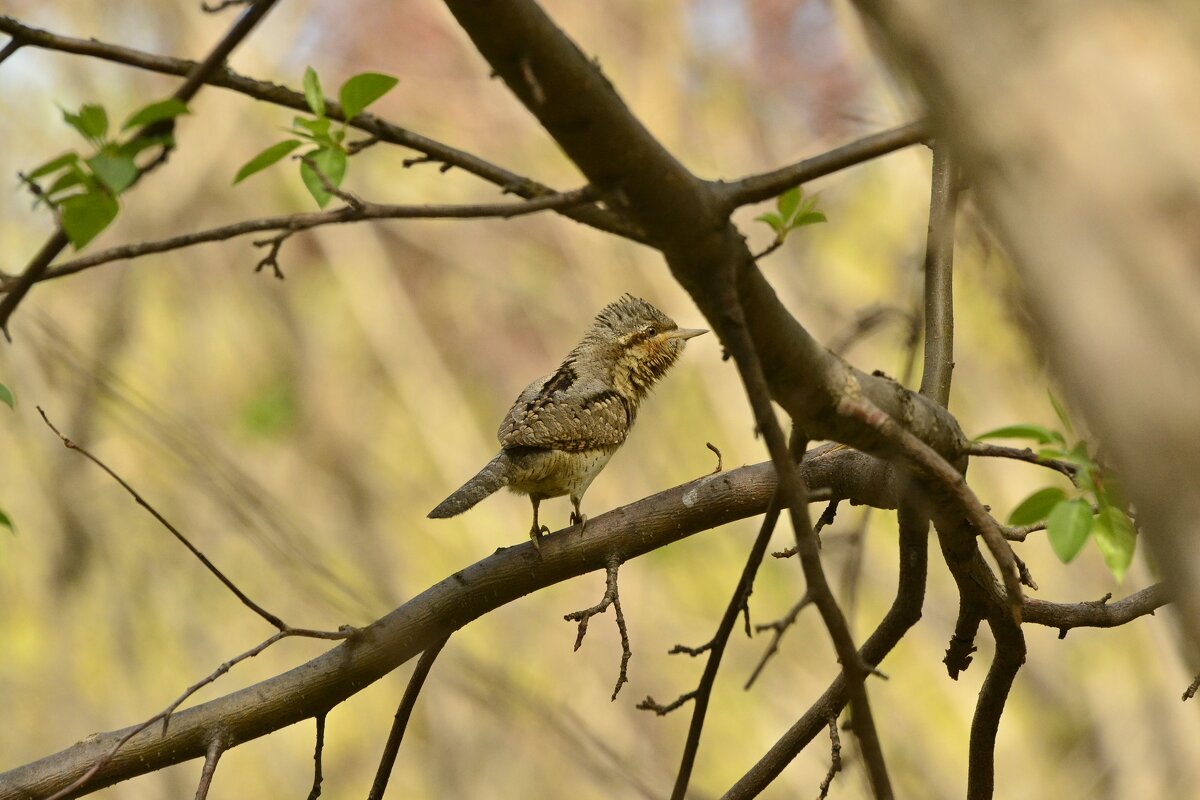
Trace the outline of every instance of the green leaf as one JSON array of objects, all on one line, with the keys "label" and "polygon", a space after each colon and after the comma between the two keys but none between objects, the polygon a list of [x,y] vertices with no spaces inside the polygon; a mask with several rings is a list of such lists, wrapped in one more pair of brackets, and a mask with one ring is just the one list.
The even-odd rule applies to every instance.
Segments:
[{"label": "green leaf", "polygon": [[1053,442],[1062,442],[1063,438],[1061,434],[1036,424],[1026,423],[1001,427],[976,436],[975,441],[998,438],[1032,439],[1042,444],[1049,444]]},{"label": "green leaf", "polygon": [[339,99],[345,119],[348,121],[388,92],[397,85],[398,79],[392,76],[378,73],[361,73],[350,78],[339,88]]},{"label": "green leaf", "polygon": [[1056,487],[1047,487],[1033,493],[1020,503],[1010,514],[1008,520],[1008,524],[1018,526],[1029,525],[1043,520],[1061,502],[1067,498],[1063,489]]},{"label": "green leaf", "polygon": [[102,141],[108,130],[108,121],[107,114],[103,106],[95,104],[84,104],[77,115],[63,109],[64,120],[86,138],[94,142]]},{"label": "green leaf", "polygon": [[1064,408],[1053,392],[1048,391],[1049,399],[1054,410],[1060,421],[1063,425],[1066,432],[1069,434],[1073,434],[1073,428]]},{"label": "green leaf", "polygon": [[11,409],[15,409],[15,399],[10,389],[4,384],[0,383],[0,402],[8,405]]},{"label": "green leaf", "polygon": [[164,100],[151,103],[132,113],[122,125],[122,130],[127,130],[134,127],[143,126],[189,113],[187,106],[184,102],[174,98]]},{"label": "green leaf", "polygon": [[138,169],[133,161],[132,157],[118,154],[108,148],[86,160],[95,174],[116,196],[131,185],[138,175]]},{"label": "green leaf", "polygon": [[54,200],[53,196],[58,193],[74,186],[87,183],[88,177],[79,167],[74,165],[71,169],[59,176],[51,186],[46,191],[46,196]]},{"label": "green leaf", "polygon": [[1125,513],[1115,507],[1110,506],[1103,509],[1096,519],[1093,535],[1106,564],[1118,582],[1122,581],[1125,573],[1131,563],[1136,546],[1136,534],[1130,520]]},{"label": "green leaf", "polygon": [[335,143],[329,133],[331,122],[328,118],[309,119],[302,117],[296,117],[293,121],[293,127],[296,134],[312,140],[326,146],[331,146]]},{"label": "green leaf", "polygon": [[802,189],[798,186],[790,189],[785,192],[778,197],[776,202],[777,208],[782,219],[786,221],[791,220],[799,207],[802,196]]},{"label": "green leaf", "polygon": [[778,234],[783,228],[783,220],[777,213],[769,212],[756,217],[754,221],[760,221],[767,224]]},{"label": "green leaf", "polygon": [[79,158],[78,154],[74,152],[68,152],[39,166],[32,171],[28,173],[27,177],[32,180],[45,175],[53,173],[69,165],[77,162]]},{"label": "green leaf", "polygon": [[66,198],[61,204],[62,211],[61,218],[64,230],[76,250],[81,249],[112,222],[118,214],[119,207],[115,198],[104,190],[96,190]]},{"label": "green leaf", "polygon": [[301,162],[300,173],[304,183],[320,208],[324,208],[332,196],[318,175],[316,169],[336,188],[340,186],[346,172],[347,160],[345,152],[339,149],[321,148],[307,155],[306,160]]},{"label": "green leaf", "polygon": [[315,70],[309,65],[304,73],[303,84],[306,101],[312,111],[320,118],[325,118],[325,100],[319,79]]},{"label": "green leaf", "polygon": [[241,167],[238,171],[233,182],[234,186],[251,175],[268,167],[282,159],[303,143],[296,139],[289,139],[271,146],[262,151]]},{"label": "green leaf", "polygon": [[1052,509],[1046,519],[1048,537],[1053,550],[1063,563],[1069,563],[1078,553],[1086,541],[1092,526],[1093,519],[1090,506],[1086,501],[1078,500],[1062,501]]},{"label": "green leaf", "polygon": [[810,211],[799,215],[793,223],[791,227],[795,228],[812,224],[822,223],[827,221],[825,214],[818,211]]},{"label": "green leaf", "polygon": [[16,527],[9,516],[4,511],[0,510],[0,525],[8,528],[11,534],[16,535]]}]

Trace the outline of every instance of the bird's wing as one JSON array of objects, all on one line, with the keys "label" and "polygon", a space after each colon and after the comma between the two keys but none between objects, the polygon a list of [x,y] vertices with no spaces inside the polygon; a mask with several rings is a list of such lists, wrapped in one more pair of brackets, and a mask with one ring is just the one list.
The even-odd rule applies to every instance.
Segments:
[{"label": "bird's wing", "polygon": [[624,441],[632,422],[632,415],[626,402],[616,391],[600,382],[580,379],[571,364],[564,364],[557,372],[533,382],[521,393],[498,430],[499,443],[505,448],[525,446],[572,451],[579,451],[619,446]]}]

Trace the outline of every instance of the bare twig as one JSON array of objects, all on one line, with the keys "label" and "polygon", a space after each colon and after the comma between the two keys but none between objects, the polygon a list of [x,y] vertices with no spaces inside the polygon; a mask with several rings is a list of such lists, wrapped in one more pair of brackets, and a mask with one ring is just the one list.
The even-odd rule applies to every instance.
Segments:
[{"label": "bare twig", "polygon": [[[649,695],[636,706],[639,709],[652,711],[659,716],[664,716],[681,707],[687,702],[693,700],[697,697],[699,690],[697,689],[682,694],[675,700],[668,704],[663,705],[654,700]],[[673,650],[672,653],[677,652]]]},{"label": "bare twig", "polygon": [[312,786],[307,800],[317,800],[321,796],[323,779],[322,770],[322,761],[326,718],[326,714],[322,713],[315,717],[316,730],[314,752],[314,774]]},{"label": "bare twig", "polygon": [[830,716],[828,726],[831,743],[831,765],[819,787],[818,800],[825,800],[828,796],[829,789],[835,776],[842,768],[840,739],[837,728],[837,716]]},{"label": "bare twig", "polygon": [[430,645],[422,654],[412,674],[396,713],[367,800],[382,800],[400,747],[410,718],[423,685],[436,659],[449,639],[448,634]]},{"label": "bare twig", "polygon": [[221,737],[217,735],[209,744],[201,774],[196,791],[195,800],[206,800],[218,762],[225,749],[225,746]]},{"label": "bare twig", "polygon": [[792,608],[788,613],[781,618],[769,623],[755,625],[755,631],[760,634],[770,629],[773,633],[771,641],[744,685],[744,689],[749,690],[759,676],[769,660],[778,652],[780,642],[786,632],[795,622],[803,608],[812,603],[811,597],[806,593]]},{"label": "bare twig", "polygon": [[924,365],[920,392],[946,407],[948,403],[953,367],[953,260],[957,195],[956,166],[945,141],[939,140],[933,144],[933,157],[930,206],[925,266],[924,304],[925,330]]},{"label": "bare twig", "polygon": [[716,455],[717,462],[715,468],[711,474],[717,474],[721,472],[723,468],[722,463],[722,455],[720,450],[710,442],[706,442],[706,447]]},{"label": "bare twig", "polygon": [[96,456],[64,435],[49,419],[45,411],[38,405],[37,410],[45,423],[59,438],[67,449],[78,452],[100,468],[122,487],[135,501],[147,511],[182,544],[232,593],[248,608],[281,632],[288,632],[313,638],[340,639],[350,637],[352,629],[347,628],[334,632],[326,632],[292,628],[280,618],[254,602],[243,592],[176,527],[126,481]]},{"label": "bare twig", "polygon": [[718,185],[726,200],[735,206],[739,206],[770,199],[795,186],[923,141],[928,137],[928,126],[923,122],[915,122],[868,136],[819,155],[773,171]]},{"label": "bare twig", "polygon": [[1039,456],[1030,448],[1017,448],[973,441],[965,451],[969,455],[979,457],[990,457],[1014,459],[1048,468],[1060,472],[1077,485],[1077,478],[1078,466],[1071,462]]},{"label": "bare twig", "polygon": [[622,560],[614,554],[608,561],[606,569],[606,589],[600,602],[592,607],[564,615],[565,621],[574,621],[578,622],[577,637],[574,646],[575,652],[581,647],[586,633],[589,620],[594,616],[607,610],[610,605],[614,608],[616,622],[621,639],[622,653],[618,676],[611,699],[615,700],[624,683],[628,682],[627,667],[632,655],[628,632],[620,603],[618,587],[618,572]]},{"label": "bare twig", "polygon": [[252,233],[275,230],[292,233],[320,226],[383,219],[462,219],[495,218],[506,219],[547,210],[588,203],[596,197],[595,191],[588,186],[567,193],[545,196],[522,202],[478,204],[421,205],[393,205],[362,202],[360,207],[345,206],[327,211],[275,216],[239,222],[159,240],[120,246],[56,264],[47,270],[40,280],[58,278],[106,263],[180,249],[208,242],[225,240]]},{"label": "bare twig", "polygon": [[1200,674],[1198,674],[1195,679],[1184,692],[1181,698],[1182,701],[1186,701],[1194,697],[1200,689]]},{"label": "bare twig", "polygon": [[295,230],[287,229],[276,235],[262,240],[255,240],[251,242],[257,248],[268,247],[268,252],[257,264],[255,268],[256,273],[267,267],[271,267],[275,278],[281,280],[286,279],[278,262],[278,257],[282,244],[295,233]]},{"label": "bare twig", "polygon": [[738,582],[712,640],[699,648],[686,648],[678,644],[670,653],[684,652],[694,656],[706,651],[710,652],[697,689],[682,695],[669,705],[660,705],[649,696],[638,705],[640,709],[653,711],[661,717],[690,700],[695,702],[692,718],[672,794],[672,800],[681,800],[685,796],[699,746],[708,705],[724,651],[738,616],[747,607],[755,578],[781,511],[781,496],[777,488],[769,505]]}]

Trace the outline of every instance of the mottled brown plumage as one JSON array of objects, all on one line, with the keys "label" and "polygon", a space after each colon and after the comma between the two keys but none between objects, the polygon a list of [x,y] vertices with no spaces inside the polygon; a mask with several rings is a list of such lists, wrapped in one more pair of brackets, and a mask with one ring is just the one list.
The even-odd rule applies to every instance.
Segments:
[{"label": "mottled brown plumage", "polygon": [[643,397],[680,355],[687,339],[706,331],[681,328],[647,301],[627,295],[603,309],[580,341],[554,373],[535,380],[523,390],[497,430],[502,451],[474,477],[429,513],[430,518],[444,518],[460,514],[502,487],[530,496],[534,514],[530,535],[536,547],[545,528],[537,523],[540,500],[569,494],[574,508],[570,522],[583,525],[586,519],[579,509],[584,492],[627,437]]}]

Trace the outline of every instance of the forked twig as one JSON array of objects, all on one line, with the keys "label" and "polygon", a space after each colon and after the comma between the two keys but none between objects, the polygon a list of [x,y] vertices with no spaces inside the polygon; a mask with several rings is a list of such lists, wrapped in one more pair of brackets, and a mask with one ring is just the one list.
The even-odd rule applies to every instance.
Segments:
[{"label": "forked twig", "polygon": [[616,621],[622,644],[622,656],[617,680],[611,698],[614,702],[624,683],[628,682],[627,667],[632,655],[627,627],[620,603],[618,587],[618,572],[622,560],[614,554],[609,560],[606,569],[606,590],[600,602],[592,607],[564,615],[565,621],[574,621],[578,622],[577,637],[574,647],[575,652],[582,646],[590,618],[606,611],[610,605],[614,608]]}]

